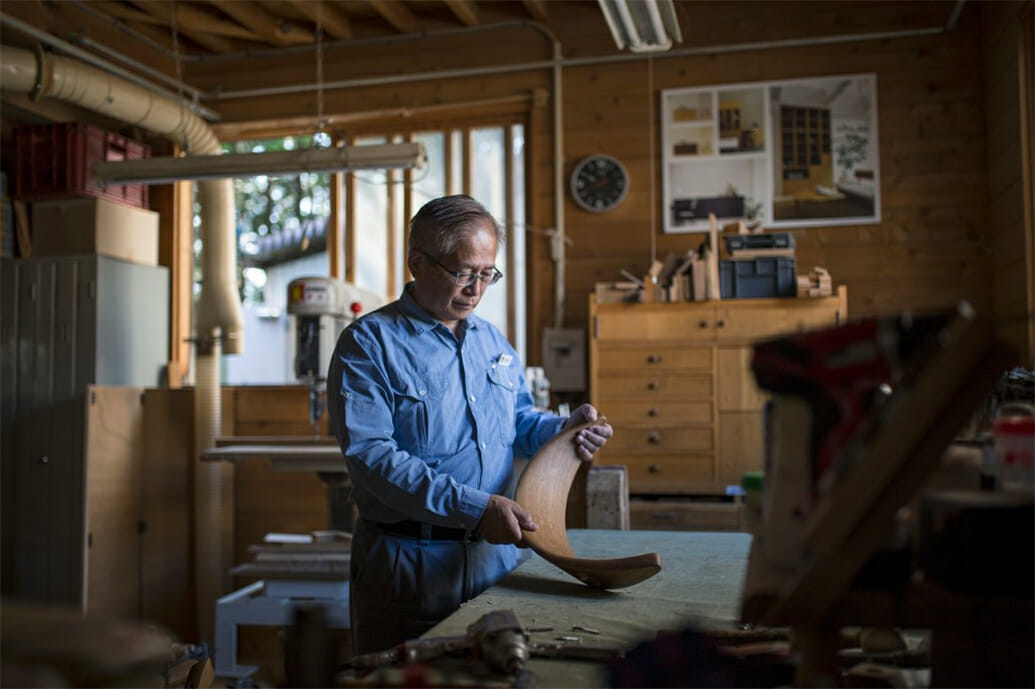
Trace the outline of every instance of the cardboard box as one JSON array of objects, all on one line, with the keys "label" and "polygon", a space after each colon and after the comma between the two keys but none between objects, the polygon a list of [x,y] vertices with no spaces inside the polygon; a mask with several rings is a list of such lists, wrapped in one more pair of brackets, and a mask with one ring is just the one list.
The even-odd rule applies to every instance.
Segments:
[{"label": "cardboard box", "polygon": [[158,213],[103,199],[65,199],[32,203],[33,252],[35,256],[50,256],[96,254],[152,266],[158,264]]}]

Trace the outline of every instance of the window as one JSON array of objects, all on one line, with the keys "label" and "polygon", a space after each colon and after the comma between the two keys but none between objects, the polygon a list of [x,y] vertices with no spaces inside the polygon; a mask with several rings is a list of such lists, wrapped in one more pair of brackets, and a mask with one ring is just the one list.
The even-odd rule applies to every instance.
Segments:
[{"label": "window", "polygon": [[[409,219],[425,202],[446,194],[466,192],[481,202],[506,229],[507,241],[499,250],[497,265],[505,274],[503,279],[487,291],[477,312],[507,335],[523,359],[526,346],[524,295],[525,249],[524,126],[515,124],[462,129],[453,128],[369,135],[349,140],[351,146],[410,140],[424,143],[428,163],[423,169],[406,172],[365,170],[345,175],[345,185],[351,185],[351,195],[345,194],[344,222],[347,226],[344,260],[356,286],[390,301],[397,298],[409,276],[406,266],[406,243]],[[296,277],[330,274],[330,262],[327,252],[328,220],[330,216],[330,174],[275,179],[262,177],[234,181],[238,211],[239,259],[245,316],[244,354],[224,357],[224,380],[229,384],[282,384],[295,382],[292,360],[291,324],[286,313],[286,285]],[[276,150],[276,146],[331,145],[330,138],[321,135],[256,142],[236,142],[231,150]]]}]

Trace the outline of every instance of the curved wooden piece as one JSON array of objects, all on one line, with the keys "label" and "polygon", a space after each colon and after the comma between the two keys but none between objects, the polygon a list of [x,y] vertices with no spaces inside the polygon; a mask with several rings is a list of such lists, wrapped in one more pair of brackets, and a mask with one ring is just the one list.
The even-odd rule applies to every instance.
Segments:
[{"label": "curved wooden piece", "polygon": [[525,539],[532,549],[547,560],[591,587],[605,589],[624,588],[648,579],[661,570],[661,556],[656,552],[620,558],[584,558],[576,556],[571,547],[566,530],[566,509],[569,490],[582,462],[575,453],[574,436],[582,429],[606,420],[602,418],[596,422],[587,423],[561,432],[543,446],[526,468],[517,487],[515,498],[519,504],[531,513],[539,528],[533,532],[525,532]]}]

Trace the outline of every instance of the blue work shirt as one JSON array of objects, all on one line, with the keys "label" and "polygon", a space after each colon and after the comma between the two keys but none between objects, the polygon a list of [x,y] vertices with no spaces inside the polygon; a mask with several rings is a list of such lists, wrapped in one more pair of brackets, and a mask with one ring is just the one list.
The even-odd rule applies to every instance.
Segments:
[{"label": "blue work shirt", "polygon": [[425,312],[413,298],[411,282],[398,300],[357,320],[341,333],[328,374],[328,402],[332,429],[347,461],[354,500],[363,519],[385,523],[412,520],[473,531],[481,519],[491,494],[504,494],[510,480],[514,456],[531,457],[560,430],[566,419],[536,410],[526,386],[522,364],[513,348],[493,325],[473,314],[460,324],[464,333],[459,339],[446,326]]}]

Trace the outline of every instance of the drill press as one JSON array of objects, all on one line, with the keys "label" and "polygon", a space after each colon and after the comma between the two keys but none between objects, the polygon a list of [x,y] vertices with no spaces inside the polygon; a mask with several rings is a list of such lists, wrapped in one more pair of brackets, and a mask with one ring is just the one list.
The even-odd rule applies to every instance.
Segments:
[{"label": "drill press", "polygon": [[[326,390],[326,373],[337,338],[346,325],[346,286],[344,282],[326,277],[300,277],[289,282],[287,310],[289,315],[293,316],[294,370],[296,377],[308,386],[309,406],[309,419],[316,435],[320,435],[320,423],[324,410]],[[363,307],[355,300],[351,305],[354,315]]]}]

